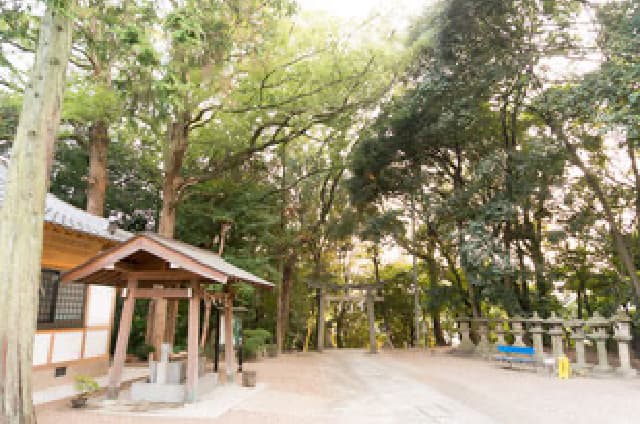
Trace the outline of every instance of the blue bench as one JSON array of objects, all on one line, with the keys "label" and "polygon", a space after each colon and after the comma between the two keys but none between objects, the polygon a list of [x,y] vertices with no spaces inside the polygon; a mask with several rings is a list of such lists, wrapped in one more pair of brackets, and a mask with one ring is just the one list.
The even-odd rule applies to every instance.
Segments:
[{"label": "blue bench", "polygon": [[508,362],[511,366],[515,363],[522,364],[528,363],[529,364],[535,364],[534,353],[535,355],[535,349],[532,347],[526,347],[506,345],[498,345],[498,352],[501,354],[494,355],[494,360],[502,362]]}]

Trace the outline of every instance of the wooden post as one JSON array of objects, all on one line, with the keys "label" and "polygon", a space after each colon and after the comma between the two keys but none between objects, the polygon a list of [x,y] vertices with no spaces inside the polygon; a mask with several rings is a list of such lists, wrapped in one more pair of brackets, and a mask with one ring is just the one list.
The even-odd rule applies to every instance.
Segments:
[{"label": "wooden post", "polygon": [[220,315],[220,311],[216,306],[216,332],[215,336],[214,357],[214,371],[218,374],[219,364],[220,342],[221,322]]},{"label": "wooden post", "polygon": [[186,388],[186,402],[194,402],[197,400],[198,378],[199,342],[198,344],[199,330],[200,304],[200,293],[197,280],[191,282],[192,295],[189,301],[188,332],[188,352],[187,365]]},{"label": "wooden post", "polygon": [[[153,300],[154,304],[154,309],[152,343],[150,343],[154,346],[156,355],[155,354],[156,359],[159,359],[159,355],[161,351],[161,347],[165,339],[167,315],[167,300],[163,298],[158,298]],[[160,285],[154,285],[154,288],[158,288],[163,287]]]},{"label": "wooden post", "polygon": [[211,314],[212,300],[205,297],[204,301],[205,307],[205,311],[202,330],[200,338],[200,347],[204,348],[206,344],[208,333],[209,335],[209,323]]},{"label": "wooden post", "polygon": [[225,335],[225,368],[227,383],[233,383],[235,379],[234,352],[233,339],[233,293],[229,290],[224,301],[224,313]]},{"label": "wooden post", "polygon": [[127,292],[122,311],[115,351],[113,364],[109,376],[109,385],[107,391],[107,397],[110,399],[116,399],[119,391],[126,354],[133,316],[135,301],[135,297],[133,292],[137,286],[137,280],[134,278],[130,278],[127,283]]},{"label": "wooden post", "polygon": [[370,348],[369,352],[373,354],[377,353],[377,344],[375,334],[375,326],[374,303],[374,297],[373,290],[368,289],[366,293],[366,300],[369,330]]},{"label": "wooden post", "polygon": [[323,288],[318,288],[318,321],[317,348],[318,352],[322,352],[324,347],[325,320],[325,307],[324,292]]}]

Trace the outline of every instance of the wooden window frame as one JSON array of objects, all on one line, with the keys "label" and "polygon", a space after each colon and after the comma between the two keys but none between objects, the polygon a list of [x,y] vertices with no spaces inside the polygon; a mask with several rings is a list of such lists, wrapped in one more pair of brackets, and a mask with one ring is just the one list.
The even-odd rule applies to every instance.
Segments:
[{"label": "wooden window frame", "polygon": [[49,321],[42,321],[38,320],[37,325],[37,330],[66,329],[79,329],[84,328],[85,314],[87,295],[87,288],[85,285],[83,289],[82,310],[80,318],[72,320],[57,320],[55,319],[58,300],[59,288],[61,283],[60,276],[61,272],[57,270],[48,268],[43,268],[40,273],[49,272],[57,273],[58,278],[52,290],[52,303],[50,309],[50,317]]}]

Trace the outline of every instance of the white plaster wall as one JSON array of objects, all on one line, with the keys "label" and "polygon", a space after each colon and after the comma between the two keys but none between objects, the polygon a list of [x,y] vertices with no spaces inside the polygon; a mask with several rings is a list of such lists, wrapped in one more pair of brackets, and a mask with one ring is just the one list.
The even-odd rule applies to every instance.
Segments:
[{"label": "white plaster wall", "polygon": [[60,362],[77,360],[81,358],[82,342],[82,337],[83,333],[81,329],[80,331],[54,333],[54,342],[52,358],[52,362]]},{"label": "white plaster wall", "polygon": [[108,340],[109,334],[108,330],[87,330],[86,333],[85,343],[84,358],[88,358],[100,356],[104,356],[107,352]]},{"label": "white plaster wall", "polygon": [[48,359],[48,355],[50,347],[51,335],[48,333],[41,334],[36,334],[34,338],[33,355],[33,364],[34,366],[47,364]]},{"label": "white plaster wall", "polygon": [[87,311],[87,315],[86,326],[106,326],[110,324],[114,297],[115,295],[115,288],[104,286],[90,286],[88,290],[88,295],[89,301]]}]

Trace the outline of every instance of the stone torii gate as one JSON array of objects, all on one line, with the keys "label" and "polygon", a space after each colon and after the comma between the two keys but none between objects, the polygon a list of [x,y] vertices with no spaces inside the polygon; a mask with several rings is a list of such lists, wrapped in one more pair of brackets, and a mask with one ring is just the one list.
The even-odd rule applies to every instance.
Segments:
[{"label": "stone torii gate", "polygon": [[365,297],[369,329],[370,353],[377,353],[377,344],[375,336],[375,325],[374,304],[385,299],[382,297],[376,296],[374,291],[377,291],[384,287],[384,283],[372,284],[344,284],[346,285],[312,282],[306,284],[311,288],[315,288],[318,293],[318,316],[317,337],[318,351],[322,352],[324,345],[325,321],[325,307],[327,302],[334,301],[347,301],[362,300],[363,296],[356,296],[347,294],[343,295],[328,295],[325,293],[328,289],[332,291],[345,290],[349,293],[352,290],[362,290],[366,292]]}]

